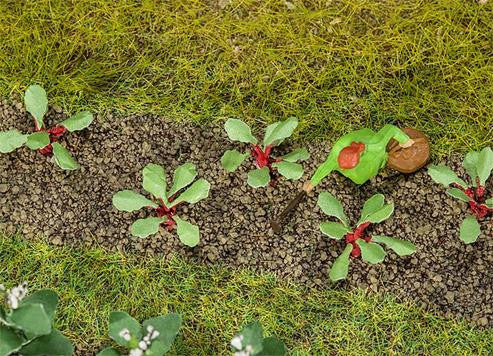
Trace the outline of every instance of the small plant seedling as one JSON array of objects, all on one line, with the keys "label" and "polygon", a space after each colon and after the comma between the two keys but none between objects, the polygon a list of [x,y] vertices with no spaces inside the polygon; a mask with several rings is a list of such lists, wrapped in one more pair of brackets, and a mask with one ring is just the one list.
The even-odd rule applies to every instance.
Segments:
[{"label": "small plant seedling", "polygon": [[93,115],[87,111],[80,112],[58,124],[57,126],[47,129],[44,123],[43,118],[48,109],[48,99],[45,91],[40,85],[32,85],[27,88],[24,96],[24,100],[27,111],[33,116],[34,122],[35,132],[30,134],[23,134],[15,129],[3,132],[0,132],[0,153],[8,153],[25,145],[32,150],[36,150],[43,155],[51,155],[54,161],[61,169],[68,170],[74,170],[79,168],[79,165],[71,155],[68,150],[59,143],[60,138],[68,132],[73,132],[85,129],[93,122]]},{"label": "small plant seedling", "polygon": [[131,232],[133,236],[144,238],[152,234],[157,233],[161,224],[165,224],[170,231],[176,226],[178,237],[185,245],[192,247],[197,245],[199,241],[199,231],[198,227],[186,221],[179,218],[176,214],[178,206],[184,203],[194,204],[209,196],[210,185],[205,179],[201,178],[194,182],[197,175],[196,167],[191,163],[185,163],[177,168],[174,173],[172,187],[167,192],[166,185],[166,178],[164,168],[156,164],[149,164],[142,170],[143,178],[142,188],[152,195],[152,200],[148,199],[142,195],[129,190],[118,191],[113,197],[113,204],[119,211],[132,212],[140,209],[146,207],[154,209],[155,216],[136,220],[131,227]]},{"label": "small plant seedling", "polygon": [[4,356],[13,355],[52,355],[69,356],[73,354],[74,349],[70,341],[57,330],[53,328],[53,321],[58,301],[58,297],[56,293],[50,290],[41,290],[29,295],[27,289],[27,282],[8,290],[0,283],[0,292],[4,298],[0,299],[5,301],[5,305],[0,303],[0,355]]},{"label": "small plant seedling", "polygon": [[413,254],[417,249],[411,242],[391,237],[380,235],[371,236],[366,233],[366,229],[372,224],[380,223],[389,218],[392,214],[394,210],[394,204],[385,204],[383,194],[376,194],[366,201],[361,212],[361,216],[354,229],[350,228],[348,219],[343,210],[342,204],[332,195],[327,192],[322,192],[319,196],[317,204],[326,215],[335,217],[341,222],[325,222],[320,225],[321,231],[330,238],[337,240],[345,239],[346,246],[342,254],[335,260],[329,273],[329,276],[332,281],[336,281],[347,278],[350,256],[354,258],[361,257],[365,261],[372,264],[376,264],[382,262],[386,256],[386,252],[378,243],[384,244],[395,252],[398,256],[405,256]]},{"label": "small plant seedling", "polygon": [[270,337],[264,338],[261,324],[257,321],[245,326],[241,331],[241,332],[234,337],[231,342],[231,346],[235,356],[282,356],[287,354],[285,343],[274,337]]},{"label": "small plant seedling", "polygon": [[[128,355],[133,356],[141,356],[145,355],[160,356],[165,355],[170,349],[181,327],[182,319],[180,314],[170,313],[165,316],[159,316],[144,321],[142,325],[128,314],[120,311],[115,311],[110,314],[109,323],[109,336],[120,346],[129,350]],[[115,348],[108,347],[98,353],[97,356],[118,356],[123,354]]]},{"label": "small plant seedling", "polygon": [[478,238],[481,232],[480,221],[493,213],[493,198],[487,199],[486,195],[487,191],[486,187],[486,183],[493,169],[493,152],[491,148],[487,147],[479,152],[475,151],[469,152],[465,157],[463,164],[470,178],[470,185],[460,178],[451,169],[444,165],[431,165],[428,170],[429,174],[434,181],[448,188],[446,192],[451,196],[468,203],[471,212],[460,225],[460,239],[467,244],[475,242]]},{"label": "small plant seedling", "polygon": [[242,153],[236,150],[229,150],[225,152],[221,159],[221,163],[224,169],[229,172],[234,172],[243,162],[249,156],[253,157],[257,168],[249,172],[247,182],[253,188],[265,187],[270,183],[272,187],[275,184],[276,172],[288,179],[295,180],[299,179],[304,173],[303,166],[295,162],[305,160],[309,158],[309,152],[304,148],[299,148],[281,157],[276,158],[272,157],[272,149],[281,144],[284,140],[292,135],[298,124],[298,120],[294,116],[283,121],[277,122],[268,126],[265,133],[262,146],[258,144],[257,138],[252,135],[250,127],[242,121],[237,119],[228,119],[224,126],[229,138],[233,141],[237,141],[251,144],[250,152]]}]

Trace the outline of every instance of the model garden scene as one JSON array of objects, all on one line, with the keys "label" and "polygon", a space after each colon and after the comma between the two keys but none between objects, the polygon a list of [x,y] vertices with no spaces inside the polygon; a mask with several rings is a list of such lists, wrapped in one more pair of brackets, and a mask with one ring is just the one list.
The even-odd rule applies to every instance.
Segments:
[{"label": "model garden scene", "polygon": [[35,3],[0,3],[0,32],[5,40],[0,49],[0,355],[238,355],[379,355],[383,354],[490,355],[493,351],[493,48],[493,5],[488,1],[426,3],[415,1],[384,3],[366,1],[318,2],[287,1],[137,2],[82,0],[76,4],[42,0]]}]

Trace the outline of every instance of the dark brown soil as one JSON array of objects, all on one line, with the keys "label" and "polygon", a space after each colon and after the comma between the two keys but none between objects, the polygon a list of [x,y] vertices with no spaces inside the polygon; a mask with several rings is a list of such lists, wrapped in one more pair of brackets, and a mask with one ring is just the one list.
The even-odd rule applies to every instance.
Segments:
[{"label": "dark brown soil", "polygon": [[[82,133],[70,135],[62,141],[82,166],[80,170],[68,173],[60,170],[45,157],[26,148],[19,149],[14,153],[0,155],[0,228],[9,232],[22,231],[28,238],[39,234],[46,235],[53,244],[65,243],[78,246],[95,246],[145,254],[158,254],[168,258],[176,253],[206,263],[224,263],[233,267],[246,267],[261,271],[273,272],[281,277],[293,279],[309,286],[326,287],[331,285],[327,275],[328,269],[343,248],[343,243],[329,240],[319,232],[319,223],[327,219],[316,206],[317,194],[326,189],[343,201],[350,219],[355,223],[364,201],[378,191],[396,206],[394,217],[374,227],[372,231],[410,240],[418,246],[418,252],[413,256],[400,258],[390,252],[383,264],[373,266],[356,259],[352,261],[348,280],[336,286],[344,288],[358,287],[381,293],[390,293],[437,311],[448,317],[461,316],[480,326],[493,326],[493,224],[491,218],[482,223],[483,232],[476,244],[466,245],[458,239],[458,227],[467,210],[464,204],[447,196],[442,187],[433,183],[424,170],[411,176],[388,172],[360,188],[335,173],[325,180],[291,218],[281,236],[274,235],[268,222],[302,186],[302,180],[294,183],[281,179],[276,188],[254,190],[246,184],[247,166],[243,165],[235,174],[227,174],[218,161],[225,150],[236,146],[228,142],[222,127],[196,127],[190,124],[178,124],[153,116],[116,117],[108,114]],[[192,249],[181,244],[175,234],[162,229],[157,235],[145,239],[133,238],[128,228],[136,218],[147,216],[145,211],[133,214],[120,212],[113,208],[111,200],[113,194],[122,189],[141,190],[141,169],[149,162],[161,164],[170,172],[177,166],[187,161],[196,163],[200,175],[212,183],[210,198],[195,205],[181,208],[178,215],[200,225],[201,243]],[[9,105],[5,102],[0,105],[0,130],[17,128],[25,132],[31,130],[31,122],[21,104]],[[312,157],[304,166],[310,174],[323,160],[331,148],[324,144],[308,144]],[[65,116],[58,110],[51,109],[47,121],[58,121]],[[457,155],[446,162],[459,168],[461,160]],[[489,192],[493,191],[490,179]]]}]

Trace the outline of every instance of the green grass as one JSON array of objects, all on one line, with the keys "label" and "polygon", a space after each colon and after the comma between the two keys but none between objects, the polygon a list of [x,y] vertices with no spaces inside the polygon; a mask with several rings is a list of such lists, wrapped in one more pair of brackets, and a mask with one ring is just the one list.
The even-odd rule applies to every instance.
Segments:
[{"label": "green grass", "polygon": [[269,335],[275,334],[285,340],[294,355],[372,355],[394,354],[417,355],[470,355],[487,354],[493,350],[493,330],[478,330],[457,321],[445,321],[410,305],[400,304],[389,296],[378,298],[358,292],[346,292],[338,290],[307,290],[286,281],[279,281],[268,275],[260,275],[245,271],[233,271],[220,267],[211,268],[188,263],[175,259],[168,263],[156,258],[143,259],[119,254],[110,254],[100,250],[78,250],[65,247],[53,248],[42,242],[27,242],[18,237],[0,236],[0,273],[2,281],[10,284],[27,279],[32,289],[52,287],[62,297],[56,322],[58,327],[75,342],[85,348],[108,344],[107,333],[107,318],[110,311],[117,309],[127,311],[139,320],[171,311],[183,312],[184,324],[173,352],[182,355],[226,355],[228,351],[229,340],[242,324],[259,318]]},{"label": "green grass", "polygon": [[385,123],[412,125],[425,131],[433,138],[435,154],[481,147],[493,143],[493,1],[483,6],[472,0],[406,1],[344,0],[292,1],[295,9],[288,9],[284,0],[234,0],[222,10],[211,0],[130,1],[126,0],[38,0],[34,1],[1,1],[0,9],[0,95],[7,96],[22,92],[30,83],[37,82],[48,88],[52,100],[72,112],[82,106],[101,112],[107,110],[160,113],[176,119],[192,119],[203,123],[234,115],[256,123],[294,116],[301,118],[303,139],[334,138],[343,133],[363,126],[378,127]]}]

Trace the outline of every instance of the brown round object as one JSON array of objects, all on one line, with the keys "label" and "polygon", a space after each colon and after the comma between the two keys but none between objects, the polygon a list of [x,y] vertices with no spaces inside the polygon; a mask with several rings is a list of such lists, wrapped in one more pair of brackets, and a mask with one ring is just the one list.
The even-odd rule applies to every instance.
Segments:
[{"label": "brown round object", "polygon": [[405,148],[400,147],[399,143],[394,139],[390,141],[387,147],[387,150],[389,154],[387,166],[402,173],[411,173],[415,172],[426,165],[430,157],[430,152],[429,141],[425,134],[418,130],[410,128],[404,128],[403,131],[415,142],[411,147]]}]

